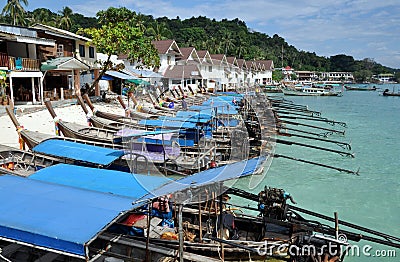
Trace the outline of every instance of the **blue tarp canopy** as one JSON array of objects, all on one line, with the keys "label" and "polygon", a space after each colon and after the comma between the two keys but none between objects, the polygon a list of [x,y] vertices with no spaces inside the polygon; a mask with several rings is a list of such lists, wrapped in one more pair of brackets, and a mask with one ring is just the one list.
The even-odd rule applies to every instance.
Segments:
[{"label": "blue tarp canopy", "polygon": [[75,142],[53,139],[49,139],[39,144],[32,149],[33,152],[41,153],[54,156],[87,162],[102,165],[107,165],[124,155],[123,150],[117,150],[84,144]]},{"label": "blue tarp canopy", "polygon": [[196,123],[190,122],[171,121],[167,121],[159,120],[155,119],[157,120],[143,120],[139,121],[140,126],[141,125],[158,127],[169,128],[188,129],[196,129]]},{"label": "blue tarp canopy", "polygon": [[9,175],[0,176],[0,197],[3,201],[0,207],[0,236],[4,238],[19,241],[37,246],[44,247],[57,251],[66,252],[72,255],[85,257],[85,244],[97,235],[103,228],[120,215],[122,211],[130,210],[133,206],[131,198],[102,193],[28,179]]},{"label": "blue tarp canopy", "polygon": [[177,192],[181,192],[192,187],[198,187],[220,182],[243,177],[251,175],[264,163],[266,157],[260,157],[252,159],[234,163],[212,169],[209,169],[175,181],[171,181],[170,183],[166,184],[155,190],[150,194],[144,197],[144,199],[148,199],[154,197],[166,195]]},{"label": "blue tarp canopy", "polygon": [[145,195],[149,192],[169,182],[171,180],[165,177],[151,176],[132,174],[125,172],[93,168],[63,164],[58,164],[40,170],[28,177],[31,179],[65,185],[95,191],[128,197],[134,200],[139,198]]}]

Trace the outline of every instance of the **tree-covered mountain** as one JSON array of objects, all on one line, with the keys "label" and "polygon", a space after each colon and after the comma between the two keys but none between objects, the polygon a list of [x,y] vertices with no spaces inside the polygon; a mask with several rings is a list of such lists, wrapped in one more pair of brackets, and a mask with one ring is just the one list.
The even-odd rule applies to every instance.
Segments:
[{"label": "tree-covered mountain", "polygon": [[[175,39],[179,46],[184,47],[192,46],[199,50],[207,50],[211,53],[220,53],[248,60],[274,60],[275,67],[290,66],[296,70],[325,71],[346,71],[353,72],[357,79],[361,81],[369,80],[373,74],[398,72],[395,74],[400,77],[399,69],[395,69],[384,66],[376,62],[371,58],[366,58],[362,60],[355,60],[352,56],[341,54],[329,57],[319,56],[314,52],[299,50],[285,41],[285,39],[276,34],[272,36],[249,29],[246,23],[236,18],[232,20],[223,19],[219,21],[202,16],[182,20],[178,17],[171,19],[164,17],[155,18],[151,16],[133,12],[135,16],[136,24],[146,35],[154,40]],[[20,14],[11,13],[4,9],[0,18],[0,22],[11,24],[16,23],[27,26],[37,23],[46,24],[75,32],[80,28],[99,27],[98,19],[94,17],[86,17],[73,11],[67,7],[65,7],[56,13],[44,8],[40,8],[33,11]]]}]

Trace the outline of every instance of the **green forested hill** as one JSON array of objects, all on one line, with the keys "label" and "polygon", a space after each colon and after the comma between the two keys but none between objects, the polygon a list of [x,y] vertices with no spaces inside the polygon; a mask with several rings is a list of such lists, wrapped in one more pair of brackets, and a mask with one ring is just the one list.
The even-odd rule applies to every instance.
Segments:
[{"label": "green forested hill", "polygon": [[[250,30],[244,22],[238,19],[230,20],[224,19],[220,21],[201,16],[182,20],[178,17],[171,19],[165,17],[155,18],[149,15],[139,14],[125,8],[115,8],[115,10],[121,9],[135,14],[137,26],[141,28],[148,36],[155,40],[170,39],[175,39],[180,47],[194,46],[198,50],[207,50],[211,53],[221,53],[238,58],[264,60],[273,60],[276,68],[289,65],[296,70],[329,71],[352,71],[358,80],[368,80],[373,74],[386,73],[392,73],[400,70],[386,67],[369,58],[361,60],[355,60],[352,56],[341,54],[329,57],[318,56],[316,53],[299,50],[285,41],[285,39],[276,34],[272,36]],[[98,23],[95,17],[86,17],[77,13],[73,13],[67,6],[55,13],[48,9],[42,8],[26,13],[25,19],[20,22],[21,26],[36,23],[48,24],[75,32],[80,28],[97,27]],[[13,20],[8,16],[1,16],[1,22],[11,24]],[[70,24],[64,23],[70,20]]]}]

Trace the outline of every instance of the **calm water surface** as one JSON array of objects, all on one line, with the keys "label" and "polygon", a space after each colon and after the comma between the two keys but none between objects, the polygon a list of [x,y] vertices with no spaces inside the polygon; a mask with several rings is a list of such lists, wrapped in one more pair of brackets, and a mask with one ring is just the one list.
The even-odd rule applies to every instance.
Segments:
[{"label": "calm water surface", "polygon": [[[334,217],[332,212],[337,211],[340,219],[392,235],[400,237],[400,97],[385,97],[381,95],[382,91],[345,91],[343,97],[284,97],[298,104],[308,105],[309,109],[322,112],[322,116],[333,120],[347,122],[348,128],[334,127],[346,131],[345,137],[334,135],[327,138],[351,142],[352,150],[355,154],[355,158],[344,157],[336,154],[312,149],[278,144],[276,153],[292,156],[353,170],[360,169],[360,177],[320,167],[284,159],[275,158],[272,163],[263,182],[259,184],[252,192],[259,192],[265,185],[273,187],[283,188],[294,196],[298,206]],[[345,261],[400,261],[400,249],[396,249],[397,258],[357,257],[349,257]],[[342,150],[334,144],[318,143],[298,138],[291,140]],[[369,252],[373,253],[377,249],[389,250],[394,248],[371,244],[374,248]],[[382,89],[386,88],[398,90],[399,85],[377,85]],[[245,182],[241,181],[238,187],[246,188]],[[370,244],[366,242],[360,242],[359,245]],[[321,125],[328,128],[333,126]]]}]

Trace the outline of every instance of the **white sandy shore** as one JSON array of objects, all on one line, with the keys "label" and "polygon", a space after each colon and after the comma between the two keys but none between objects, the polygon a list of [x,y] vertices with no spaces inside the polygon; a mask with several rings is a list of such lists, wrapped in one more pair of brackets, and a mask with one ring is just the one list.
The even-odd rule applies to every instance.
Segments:
[{"label": "white sandy shore", "polygon": [[[46,108],[42,106],[16,106],[16,115],[19,122],[25,129],[48,134],[55,134],[55,127],[54,122],[50,114]],[[65,121],[72,122],[84,125],[87,125],[85,113],[83,111],[80,105],[74,103],[73,101],[53,108],[59,118]],[[7,114],[0,117],[0,144],[19,148],[18,135],[16,129],[9,116]],[[117,101],[110,103],[99,102],[94,104],[95,108],[104,112],[110,112],[121,115],[124,115],[124,111]],[[42,108],[42,110],[30,113],[26,111],[38,110],[38,109]]]}]

